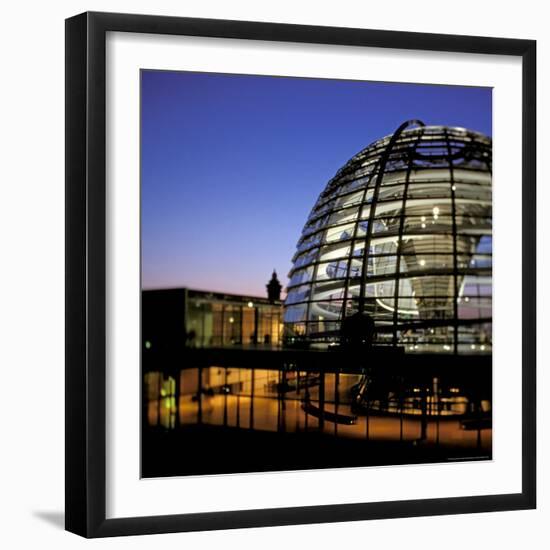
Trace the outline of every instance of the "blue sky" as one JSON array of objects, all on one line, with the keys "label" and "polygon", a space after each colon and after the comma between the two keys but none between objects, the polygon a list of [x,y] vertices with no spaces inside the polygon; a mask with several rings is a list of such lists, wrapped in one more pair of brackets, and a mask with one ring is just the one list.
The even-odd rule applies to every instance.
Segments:
[{"label": "blue sky", "polygon": [[297,241],[310,210],[328,181],[347,160],[374,140],[391,133],[406,119],[421,119],[427,124],[460,126],[492,135],[492,91],[487,88],[424,85],[162,71],[143,71],[141,87],[141,203],[142,227],[142,288],[186,287],[264,296],[266,283],[274,267],[285,285]]}]

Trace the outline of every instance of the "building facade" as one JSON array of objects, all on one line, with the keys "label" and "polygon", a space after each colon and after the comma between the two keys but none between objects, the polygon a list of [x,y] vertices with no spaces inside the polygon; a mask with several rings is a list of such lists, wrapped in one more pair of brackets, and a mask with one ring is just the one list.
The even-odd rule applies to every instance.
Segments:
[{"label": "building facade", "polygon": [[281,301],[260,297],[236,295],[183,288],[174,289],[147,290],[142,292],[143,344],[150,349],[159,347],[176,350],[182,347],[271,346],[280,345],[282,334],[282,305]]}]

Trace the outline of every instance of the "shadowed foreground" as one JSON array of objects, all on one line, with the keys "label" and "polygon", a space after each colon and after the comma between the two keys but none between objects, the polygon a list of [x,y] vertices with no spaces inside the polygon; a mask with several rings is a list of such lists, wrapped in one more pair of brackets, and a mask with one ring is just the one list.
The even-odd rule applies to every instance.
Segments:
[{"label": "shadowed foreground", "polygon": [[[469,448],[430,444],[414,441],[369,441],[334,437],[324,433],[280,433],[252,431],[220,426],[185,426],[176,432],[149,430],[144,432],[142,463],[142,477],[155,477],[186,475],[238,473],[257,471],[275,471],[424,463],[443,462],[461,460],[486,460],[491,458],[489,445],[485,444],[478,450]],[[488,432],[482,441],[489,443],[490,439]]]}]

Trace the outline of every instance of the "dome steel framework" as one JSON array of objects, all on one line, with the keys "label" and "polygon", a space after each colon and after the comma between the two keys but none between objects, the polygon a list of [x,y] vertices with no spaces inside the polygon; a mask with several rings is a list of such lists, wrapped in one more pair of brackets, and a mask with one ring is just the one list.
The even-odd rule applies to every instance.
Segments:
[{"label": "dome steel framework", "polygon": [[304,340],[313,344],[339,342],[341,320],[356,312],[367,313],[375,321],[377,345],[404,346],[407,352],[468,353],[491,353],[492,290],[492,141],[484,135],[461,128],[425,125],[417,120],[404,122],[394,134],[375,141],[348,161],[327,184],[310,213],[294,255],[284,312],[285,336],[288,343]]}]

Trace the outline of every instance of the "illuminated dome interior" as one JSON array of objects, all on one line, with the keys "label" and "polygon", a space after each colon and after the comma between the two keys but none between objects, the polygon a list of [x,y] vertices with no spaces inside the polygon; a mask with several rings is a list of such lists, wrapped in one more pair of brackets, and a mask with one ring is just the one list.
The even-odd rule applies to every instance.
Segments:
[{"label": "illuminated dome interior", "polygon": [[407,352],[468,353],[491,353],[492,291],[492,144],[489,137],[463,128],[424,125],[421,121],[407,121],[393,134],[372,143],[347,162],[328,183],[313,207],[298,243],[289,277],[284,317],[286,343],[305,341],[321,345],[339,341],[341,319],[359,311],[373,317],[376,328],[375,344],[380,345],[403,346]]}]

